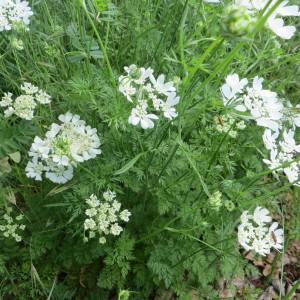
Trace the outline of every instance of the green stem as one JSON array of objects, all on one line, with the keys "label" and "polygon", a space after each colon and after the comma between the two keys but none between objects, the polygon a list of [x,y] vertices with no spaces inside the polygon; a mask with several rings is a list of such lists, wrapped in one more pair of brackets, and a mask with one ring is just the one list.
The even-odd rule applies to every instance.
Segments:
[{"label": "green stem", "polygon": [[116,89],[117,87],[117,83],[109,60],[106,49],[103,42],[95,25],[94,22],[91,17],[86,5],[85,0],[79,0],[80,4],[82,7],[86,15],[89,22],[92,27],[97,39],[97,41],[103,53],[104,59],[106,63],[111,79],[111,80],[114,85]]}]

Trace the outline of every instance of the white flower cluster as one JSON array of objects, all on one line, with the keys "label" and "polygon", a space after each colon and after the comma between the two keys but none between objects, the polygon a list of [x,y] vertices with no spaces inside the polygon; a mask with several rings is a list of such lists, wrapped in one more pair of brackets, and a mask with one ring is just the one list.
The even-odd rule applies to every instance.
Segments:
[{"label": "white flower cluster", "polygon": [[86,209],[85,214],[87,217],[84,222],[84,228],[85,232],[89,232],[87,237],[85,234],[84,241],[87,241],[92,238],[96,237],[97,232],[99,236],[99,243],[102,244],[106,243],[106,239],[105,236],[109,235],[118,236],[124,230],[119,224],[120,221],[128,222],[131,214],[127,209],[121,211],[121,203],[116,200],[116,193],[112,191],[108,190],[103,193],[103,197],[104,201],[100,201],[95,195],[91,195],[87,200],[86,198],[86,204],[88,205],[88,209]]},{"label": "white flower cluster", "polygon": [[16,242],[21,242],[22,240],[21,232],[25,230],[26,226],[19,221],[22,221],[24,216],[22,213],[14,218],[11,216],[12,208],[8,208],[7,211],[3,216],[4,223],[0,222],[0,230],[5,238],[14,238]]},{"label": "white flower cluster", "polygon": [[60,115],[58,119],[61,121],[61,125],[54,123],[52,124],[49,131],[47,131],[45,139],[42,139],[36,136],[29,152],[29,155],[32,159],[28,163],[25,169],[27,177],[33,178],[41,182],[43,173],[44,171],[46,177],[55,183],[65,183],[73,177],[73,168],[77,166],[77,164],[94,158],[101,153],[100,146],[100,141],[96,129],[86,125],[85,121],[81,120],[79,115],[74,115],[69,112],[63,115]]},{"label": "white flower cluster", "polygon": [[[262,88],[263,78],[255,77],[252,86],[247,86],[249,81],[245,78],[240,80],[238,74],[233,74],[226,77],[226,82],[221,88],[224,105],[233,107],[236,111],[243,112],[249,111],[251,115],[250,118],[255,120],[258,126],[264,127],[265,131],[263,135],[263,139],[266,149],[270,151],[270,160],[264,160],[271,170],[275,169],[274,174],[283,171],[290,182],[299,185],[298,179],[300,174],[300,162],[295,161],[297,153],[300,153],[300,145],[297,145],[294,137],[296,128],[300,126],[300,113],[299,111],[300,105],[293,107],[289,101],[282,101],[276,93]],[[288,165],[280,168],[282,164]]]},{"label": "white flower cluster", "polygon": [[176,93],[176,89],[173,81],[165,82],[165,75],[159,75],[157,79],[154,77],[152,68],[139,68],[135,65],[131,65],[128,67],[124,67],[126,74],[119,77],[119,91],[126,97],[128,101],[135,105],[131,112],[128,122],[133,125],[140,125],[143,129],[154,128],[154,122],[152,121],[160,118],[154,112],[162,112],[164,117],[170,120],[174,119],[177,115],[175,107],[178,103],[180,98]]},{"label": "white flower cluster", "polygon": [[300,186],[299,173],[300,175],[300,163],[297,159],[296,161],[297,155],[300,151],[300,145],[297,145],[294,136],[296,132],[292,129],[284,129],[280,132],[273,132],[269,129],[266,129],[263,135],[263,139],[265,146],[270,152],[270,159],[265,159],[263,160],[269,167],[273,172],[274,175],[277,176],[278,172],[284,172],[288,179],[290,183],[293,183],[295,185]]},{"label": "white flower cluster", "polygon": [[231,116],[228,113],[227,115],[223,115],[215,116],[214,120],[216,125],[215,126],[216,130],[221,133],[227,133],[228,131],[228,135],[233,138],[236,138],[238,133],[238,130],[244,130],[246,127],[246,125],[244,121],[242,120],[235,123],[235,119]]},{"label": "white flower cluster", "polygon": [[3,31],[9,31],[15,26],[19,24],[20,24],[26,27],[28,26],[30,22],[30,18],[33,14],[31,7],[29,5],[28,1],[16,0],[1,0],[0,3],[0,32]]},{"label": "white flower cluster", "polygon": [[9,92],[10,93],[5,93],[0,102],[1,107],[5,108],[4,115],[7,118],[14,114],[23,119],[28,120],[32,120],[34,116],[34,112],[36,107],[38,103],[41,104],[48,104],[51,102],[51,98],[46,92],[31,84],[31,83],[26,82],[21,86],[21,90],[25,93],[13,99],[13,94]]},{"label": "white flower cluster", "polygon": [[[283,17],[296,16],[300,16],[299,6],[295,5],[288,5],[289,1],[285,0],[280,3],[280,4],[275,10],[268,18],[266,22],[267,27],[271,29],[275,34],[284,39],[290,39],[294,34],[296,30],[296,26],[285,25]],[[234,0],[235,5],[244,7],[248,9],[250,13],[254,15],[262,11],[269,1],[270,0]],[[267,14],[270,10],[275,4],[277,0],[272,0],[270,4],[264,14]]]},{"label": "white flower cluster", "polygon": [[266,208],[257,207],[254,211],[253,215],[249,214],[248,211],[244,211],[241,217],[241,223],[238,227],[238,238],[239,242],[244,249],[248,251],[253,250],[257,253],[264,256],[270,253],[271,247],[279,250],[283,249],[284,239],[284,234],[283,229],[277,227],[279,226],[277,222],[270,224],[272,219],[269,212]]}]

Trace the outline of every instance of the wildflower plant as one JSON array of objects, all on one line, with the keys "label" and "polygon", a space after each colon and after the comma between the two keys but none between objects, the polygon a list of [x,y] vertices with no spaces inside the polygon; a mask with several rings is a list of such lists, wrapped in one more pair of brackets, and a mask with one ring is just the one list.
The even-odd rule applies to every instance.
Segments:
[{"label": "wildflower plant", "polygon": [[123,230],[122,226],[120,226],[120,223],[129,222],[131,214],[127,209],[121,211],[121,204],[116,198],[116,193],[112,191],[108,190],[102,194],[103,200],[99,200],[93,193],[86,201],[87,208],[85,211],[86,218],[84,222],[84,230],[85,234],[84,241],[86,242],[90,239],[97,237],[100,244],[105,244],[108,235],[119,236]]},{"label": "wildflower plant", "polygon": [[269,211],[265,208],[260,207],[256,207],[252,216],[248,211],[244,211],[241,217],[241,223],[238,227],[238,236],[239,242],[246,251],[252,250],[261,255],[265,255],[270,254],[271,248],[278,250],[282,250],[284,245],[284,236],[283,229],[279,228],[279,224],[276,222],[271,223],[272,219]]},{"label": "wildflower plant", "polygon": [[249,85],[247,78],[240,79],[237,74],[231,74],[226,77],[226,83],[222,85],[221,90],[224,105],[232,108],[238,112],[244,117],[249,120],[255,120],[257,125],[264,128],[264,132],[262,136],[265,147],[270,153],[270,159],[263,160],[269,167],[275,175],[283,171],[291,184],[299,185],[300,167],[297,155],[300,151],[300,147],[295,139],[295,130],[300,124],[300,114],[298,111],[298,105],[294,106],[287,100],[281,99],[277,93],[263,88],[262,83],[264,78],[254,77],[252,85]]},{"label": "wildflower plant", "polygon": [[[283,1],[148,0],[46,1],[0,1],[0,51],[0,167],[0,298],[24,300],[61,299],[97,299],[126,298],[130,300],[169,299],[221,299],[225,297],[249,299],[264,299],[269,277],[260,276],[262,270],[248,260],[253,258],[269,264],[274,257],[272,278],[279,275],[283,284],[273,293],[294,297],[297,276],[290,277],[290,270],[285,263],[292,240],[299,240],[300,214],[299,193],[299,129],[300,125],[299,88],[299,36],[296,30],[299,10],[297,0]],[[9,203],[26,212],[26,220],[13,211],[5,211]],[[28,80],[40,83],[44,90],[28,83],[19,88],[18,82]],[[254,275],[261,284],[257,288],[251,289]],[[11,10],[3,12],[4,4],[14,5]],[[11,19],[10,12],[19,17],[15,21]],[[24,21],[30,30],[24,33]],[[51,98],[46,93],[51,86]]]},{"label": "wildflower plant", "polygon": [[27,177],[32,178],[41,182],[43,174],[50,180],[55,183],[65,183],[73,178],[73,169],[80,163],[94,158],[101,153],[100,146],[100,140],[97,134],[97,130],[87,125],[85,121],[81,120],[79,115],[74,115],[69,112],[58,117],[62,124],[53,123],[50,127],[50,130],[46,132],[44,140],[36,136],[28,154],[31,158],[26,167],[26,173]]},{"label": "wildflower plant", "polygon": [[160,117],[156,114],[161,114],[167,119],[171,120],[177,117],[176,106],[181,98],[176,93],[176,87],[172,81],[165,82],[165,75],[161,74],[157,78],[153,75],[154,71],[152,68],[139,68],[135,65],[131,65],[128,67],[124,67],[126,74],[119,77],[119,90],[127,99],[131,103],[136,106],[131,111],[128,122],[133,125],[139,125],[144,129],[149,129],[154,127],[154,120],[158,120]]},{"label": "wildflower plant", "polygon": [[15,115],[23,119],[28,120],[32,120],[34,116],[35,110],[38,104],[42,104],[43,105],[51,103],[51,97],[43,90],[25,81],[21,88],[23,94],[13,99],[13,94],[9,92],[5,94],[2,98],[0,102],[0,107],[4,108],[4,116],[7,118],[13,115]]}]

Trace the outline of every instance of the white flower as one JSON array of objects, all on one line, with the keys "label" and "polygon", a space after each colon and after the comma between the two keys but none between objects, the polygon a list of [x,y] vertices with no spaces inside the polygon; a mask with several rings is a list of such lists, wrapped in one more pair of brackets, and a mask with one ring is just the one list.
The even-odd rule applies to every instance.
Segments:
[{"label": "white flower", "polygon": [[26,82],[24,82],[22,86],[21,84],[21,90],[25,92],[28,95],[33,95],[39,91],[39,88],[30,83]]},{"label": "white flower", "polygon": [[96,215],[97,215],[97,209],[95,208],[90,208],[86,210],[85,213],[85,214],[91,218],[92,217]]},{"label": "white flower", "polygon": [[247,211],[243,212],[241,219],[241,223],[238,227],[238,240],[241,245],[246,251],[253,250],[257,253],[263,256],[269,254],[272,247],[278,250],[282,249],[284,240],[283,231],[282,229],[277,229],[279,224],[275,222],[271,224],[272,219],[268,210],[264,208],[258,207],[255,210],[253,215],[249,215]]},{"label": "white flower", "polygon": [[269,17],[267,23],[269,27],[275,34],[284,39],[289,39],[294,35],[296,31],[296,27],[294,26],[285,26],[284,24],[284,20],[281,18],[275,18]]},{"label": "white flower", "polygon": [[269,214],[269,212],[266,208],[258,207],[254,210],[253,217],[253,221],[257,223],[256,224],[260,225],[264,225],[264,223],[269,223],[272,219]]},{"label": "white flower", "polygon": [[133,101],[132,98],[132,96],[136,94],[137,89],[136,88],[132,86],[132,80],[129,78],[124,76],[120,76],[119,79],[119,90],[125,97],[126,95],[127,100],[131,102]]},{"label": "white flower", "polygon": [[11,106],[13,103],[13,102],[12,98],[13,94],[9,92],[8,93],[4,93],[4,97],[2,97],[2,100],[0,102],[0,106],[3,107]]},{"label": "white flower", "polygon": [[129,220],[130,215],[131,217],[131,213],[126,209],[127,210],[123,210],[120,214],[121,221],[122,220],[126,222],[130,221]]},{"label": "white flower", "polygon": [[175,107],[178,103],[180,98],[176,94],[176,89],[173,81],[165,82],[165,75],[159,75],[157,79],[154,77],[152,68],[138,68],[135,64],[128,67],[124,67],[126,74],[125,76],[121,75],[119,78],[119,90],[127,99],[127,100],[135,105],[132,109],[128,120],[129,124],[135,125],[139,125],[144,129],[153,128],[154,124],[153,120],[159,119],[159,116],[153,113],[154,111],[163,113],[164,117],[171,120],[177,116],[177,113]]},{"label": "white flower", "polygon": [[[293,16],[300,16],[299,7],[296,5],[287,6],[287,5],[289,1],[288,0],[282,2],[268,19],[267,21],[267,25],[275,34],[284,39],[289,39],[294,35],[296,31],[296,27],[294,26],[285,26],[284,21],[282,18],[277,18],[278,15],[283,17],[288,16],[286,17]],[[272,3],[273,4],[276,2]]]},{"label": "white flower", "polygon": [[295,142],[294,136],[295,132],[292,130],[284,130],[283,133],[283,140],[279,142],[280,145],[283,152],[289,153],[300,152],[300,145],[296,145],[296,140]]},{"label": "white flower", "polygon": [[123,228],[116,223],[112,225],[110,229],[111,234],[116,236],[120,235],[120,234],[123,230]]},{"label": "white flower", "polygon": [[238,240],[242,247],[247,251],[251,250],[252,248],[253,247],[249,245],[250,241],[251,241],[248,229],[249,229],[248,226],[243,225],[245,224],[240,224],[238,227]]},{"label": "white flower", "polygon": [[134,80],[137,84],[141,85],[145,83],[146,79],[151,78],[149,77],[153,76],[153,72],[154,72],[152,68],[146,68],[148,69],[142,68],[139,69],[140,73],[138,78]]},{"label": "white flower", "polygon": [[162,102],[161,104],[161,108],[163,112],[165,117],[171,120],[177,117],[177,113],[175,108],[174,106],[178,104],[180,97],[175,95],[177,94],[174,92],[173,92],[168,95],[166,102]]},{"label": "white flower", "polygon": [[[60,115],[59,118],[63,123],[60,125],[54,123],[50,126],[50,130],[46,133],[46,137],[43,141],[40,137],[35,137],[34,142],[30,148],[29,155],[34,159],[28,163],[28,177],[40,178],[41,165],[44,166],[43,170],[47,178],[56,183],[64,183],[73,178],[73,167],[76,167],[78,162],[82,162],[96,157],[101,151],[99,148],[100,144],[100,140],[97,134],[97,130],[86,125],[84,121],[80,119],[79,115],[74,115],[70,113],[66,113],[65,115]],[[39,176],[34,176],[36,167],[39,166]]]},{"label": "white flower", "polygon": [[[233,100],[236,96],[238,94],[242,92],[245,87],[248,83],[248,79],[244,78],[240,80],[238,74],[231,74],[226,77],[225,81],[226,83],[222,85],[221,90],[223,97],[224,105],[226,106],[232,104]],[[241,104],[237,104],[239,105],[236,105],[236,109],[240,111],[245,111],[245,107]]]},{"label": "white flower", "polygon": [[0,32],[3,31],[7,30],[7,31],[12,29],[13,25],[20,23],[21,23],[26,26],[30,24],[30,18],[33,14],[33,13],[29,5],[28,1],[16,0],[1,0],[0,5]]},{"label": "white flower", "polygon": [[6,119],[7,118],[11,116],[15,113],[15,111],[13,107],[10,107],[4,111],[4,115]]},{"label": "white flower", "polygon": [[275,249],[279,250],[283,249],[284,239],[284,233],[283,229],[278,229],[278,224],[279,223],[275,222],[270,226],[269,230],[270,242],[271,247],[275,248]]},{"label": "white flower", "polygon": [[130,65],[129,67],[125,66],[124,68],[125,72],[129,75],[133,75],[132,74],[137,72],[138,71],[138,67],[134,64]]},{"label": "white flower", "polygon": [[88,238],[85,234],[84,240],[87,241],[91,236],[89,230],[92,230],[93,232],[92,236],[95,237],[98,231],[99,237],[99,243],[103,245],[106,241],[106,238],[102,235],[107,235],[111,234],[117,236],[124,230],[118,223],[122,221],[128,222],[131,214],[128,210],[124,210],[120,212],[121,203],[116,200],[116,193],[112,191],[108,190],[102,194],[105,201],[99,201],[95,195],[91,195],[87,200],[86,198],[86,204],[88,204],[89,208],[85,210],[85,215],[89,217],[84,221],[84,228],[88,234]]},{"label": "white flower", "polygon": [[278,131],[281,126],[281,120],[283,116],[284,107],[283,104],[275,92],[263,89],[262,84],[263,79],[256,76],[253,81],[252,87],[247,87],[247,93],[244,97],[244,104],[246,108],[251,112],[252,118],[256,121],[259,126],[270,128],[274,131]]},{"label": "white flower", "polygon": [[42,176],[44,169],[44,165],[40,162],[38,162],[37,158],[33,158],[33,160],[28,162],[28,163],[25,169],[26,175],[26,176],[30,178],[34,178],[35,180],[40,181],[42,180]]},{"label": "white flower", "polygon": [[281,166],[281,163],[279,159],[278,158],[278,150],[276,149],[272,149],[270,152],[270,160],[264,159],[263,158],[263,162],[267,164],[271,170],[276,169]]},{"label": "white flower", "polygon": [[299,185],[299,180],[298,182],[300,172],[299,163],[293,162],[290,166],[286,167],[283,169],[285,174],[287,177],[290,183],[294,183],[295,185]]},{"label": "white flower", "polygon": [[153,114],[148,114],[146,110],[141,106],[138,105],[137,107],[132,109],[131,114],[129,117],[128,122],[133,125],[137,125],[140,123],[142,128],[145,129],[150,129],[154,127],[154,122],[151,120],[155,120],[159,119],[158,116],[157,116]]},{"label": "white flower", "polygon": [[112,203],[112,207],[114,211],[114,212],[118,212],[120,210],[121,206],[121,205],[118,201],[114,200]]},{"label": "white flower", "polygon": [[62,165],[60,166],[68,166],[69,164],[69,158],[65,155],[53,155],[52,158],[53,162],[55,162],[58,166]]},{"label": "white flower", "polygon": [[106,238],[104,237],[100,237],[99,240],[100,245],[101,244],[105,244],[106,242]]},{"label": "white flower", "polygon": [[50,147],[49,143],[48,143],[37,136],[36,136],[32,145],[31,146],[30,150],[29,155],[33,157],[37,157],[48,158],[49,153],[50,151]]},{"label": "white flower", "polygon": [[39,90],[37,94],[36,93],[35,98],[39,103],[44,104],[49,104],[51,101],[51,96],[46,93],[45,91]]},{"label": "white flower", "polygon": [[116,198],[116,194],[115,192],[108,189],[108,190],[103,193],[103,197],[106,201],[110,201],[109,202],[114,200]]},{"label": "white flower", "polygon": [[246,125],[244,121],[239,121],[236,125],[236,127],[240,130],[244,130],[246,127]]},{"label": "white flower", "polygon": [[165,75],[161,74],[161,76],[160,74],[156,80],[153,75],[152,77],[151,75],[150,79],[154,87],[158,93],[165,94],[167,97],[170,92],[175,92],[176,90],[172,81],[168,82],[165,83]]},{"label": "white flower", "polygon": [[274,132],[269,129],[265,129],[263,136],[264,146],[265,144],[266,149],[270,150],[278,148],[276,142],[279,134],[278,132]]},{"label": "white flower", "polygon": [[[281,17],[296,16],[300,16],[299,7],[296,5],[287,6],[289,1],[285,0],[279,4],[279,5],[271,15],[267,18],[266,26],[270,28],[275,34],[284,39],[290,39],[294,34],[296,30],[296,26],[285,26],[284,21]],[[246,7],[251,13],[255,13],[263,10],[265,6],[269,3],[269,5],[264,14],[268,13],[269,11],[276,2],[276,0],[272,0],[270,4],[268,0],[235,0],[235,4]]]},{"label": "white flower", "polygon": [[0,107],[6,107],[6,110],[4,112],[5,117],[7,118],[14,114],[25,120],[30,120],[33,118],[35,109],[38,103],[45,104],[50,103],[51,97],[46,93],[30,83],[26,82],[20,88],[26,93],[18,96],[14,101],[12,97],[12,93],[5,93],[0,102]]},{"label": "white flower", "polygon": [[92,194],[87,200],[86,198],[86,202],[90,207],[95,208],[99,206],[100,204],[100,202],[94,194]]},{"label": "white flower", "polygon": [[62,166],[54,166],[50,167],[50,170],[45,173],[45,176],[53,182],[55,183],[62,184],[66,183],[67,182],[72,179],[73,175],[73,167],[71,166],[66,166],[68,167]]},{"label": "white flower", "polygon": [[263,256],[268,255],[270,252],[270,245],[267,239],[254,239],[253,242],[252,249],[257,253]]},{"label": "white flower", "polygon": [[85,230],[94,230],[96,228],[96,224],[94,220],[90,218],[91,219],[86,219],[84,223],[84,226]]},{"label": "white flower", "polygon": [[21,95],[15,99],[14,106],[14,113],[21,118],[25,119],[26,120],[31,120],[33,117],[34,110],[36,106],[36,103],[31,95]]}]

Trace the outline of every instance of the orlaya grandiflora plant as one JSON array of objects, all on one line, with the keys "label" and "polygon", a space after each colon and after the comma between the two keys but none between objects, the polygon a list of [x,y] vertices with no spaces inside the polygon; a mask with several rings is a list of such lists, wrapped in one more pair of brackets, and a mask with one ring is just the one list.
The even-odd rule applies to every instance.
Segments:
[{"label": "orlaya grandiflora plant", "polygon": [[262,85],[264,79],[256,76],[253,81],[251,86],[247,78],[240,79],[237,74],[232,74],[227,76],[225,83],[222,85],[221,90],[224,105],[238,112],[240,116],[249,119],[255,120],[257,125],[265,128],[263,139],[266,149],[270,151],[270,158],[263,160],[273,172],[277,176],[282,170],[292,184],[299,185],[300,165],[297,159],[297,155],[300,151],[300,147],[295,140],[295,129],[300,126],[300,118],[299,105],[294,106],[288,101],[282,100],[275,92],[264,89]]},{"label": "orlaya grandiflora plant", "polygon": [[128,119],[128,122],[133,125],[139,125],[144,129],[149,129],[154,127],[154,121],[159,119],[159,113],[163,115],[167,119],[171,120],[177,117],[177,113],[175,107],[178,103],[180,98],[176,93],[176,89],[172,81],[165,82],[165,75],[161,74],[156,79],[153,74],[153,69],[149,68],[139,68],[135,65],[131,65],[128,67],[124,67],[126,74],[119,77],[119,91],[126,97],[128,101],[134,105],[134,106]]},{"label": "orlaya grandiflora plant", "polygon": [[269,254],[272,248],[279,250],[283,249],[284,241],[284,233],[283,229],[279,228],[279,224],[276,222],[271,223],[272,219],[269,211],[265,208],[257,207],[251,215],[248,211],[244,211],[241,217],[241,223],[238,227],[238,238],[239,242],[244,249],[248,251],[252,250],[261,255],[264,256]]},{"label": "orlaya grandiflora plant", "polygon": [[47,131],[45,139],[36,136],[29,152],[31,159],[28,163],[26,169],[26,176],[41,181],[43,173],[50,180],[55,183],[65,183],[73,178],[73,168],[77,166],[80,163],[94,158],[101,153],[100,146],[100,140],[97,134],[97,130],[86,124],[78,115],[74,115],[68,112],[68,113],[59,116],[60,124],[53,123],[51,126],[49,131]]}]

